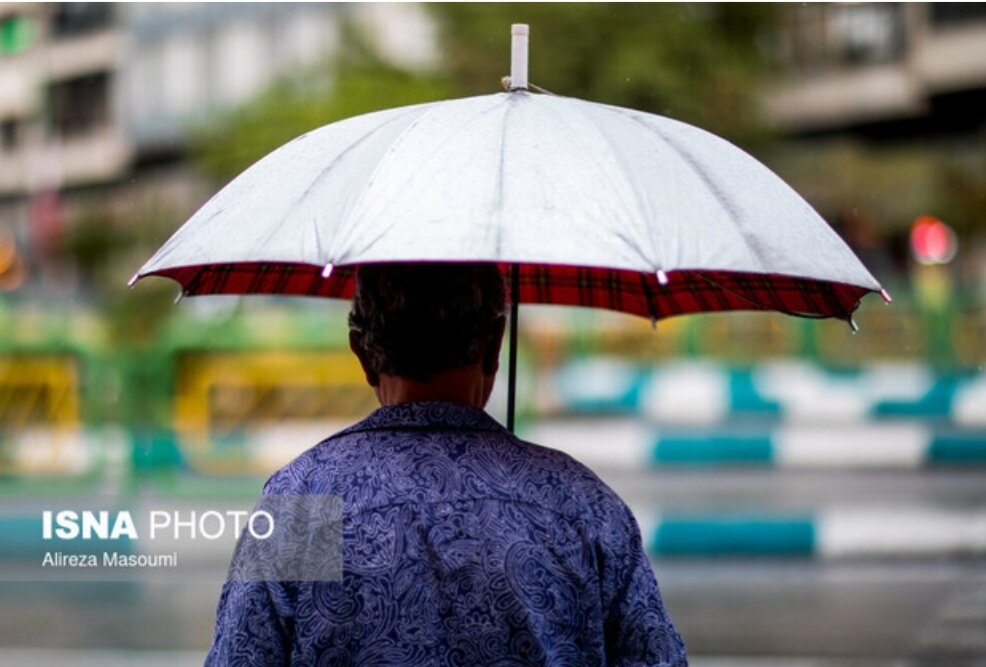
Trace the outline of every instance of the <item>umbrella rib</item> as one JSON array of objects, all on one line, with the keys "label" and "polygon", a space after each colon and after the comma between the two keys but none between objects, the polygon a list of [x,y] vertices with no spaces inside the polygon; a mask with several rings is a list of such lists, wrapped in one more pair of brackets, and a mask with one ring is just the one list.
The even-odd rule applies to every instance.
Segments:
[{"label": "umbrella rib", "polygon": [[[631,239],[627,237],[621,228],[616,227],[609,231],[618,238],[624,241],[626,249],[635,251],[642,264],[653,265],[653,261],[649,260]],[[559,107],[554,110],[559,112],[552,114],[553,119],[570,130],[569,136],[572,141],[580,141],[580,133],[575,131],[565,117],[564,107]],[[600,136],[607,146],[613,147],[614,145],[591,118],[585,115],[579,106],[575,107],[587,121],[588,125]],[[597,158],[593,157],[591,150],[583,150],[584,154],[590,157],[592,163],[595,167],[601,181],[612,182]],[[621,172],[621,180],[636,199],[639,208],[644,209],[643,203],[635,188],[631,187]],[[652,237],[648,234],[652,243],[652,249],[657,257],[657,250]],[[634,218],[627,209],[626,215],[629,220]],[[571,98],[562,98],[564,100],[571,100]],[[650,226],[645,224],[645,229]],[[581,146],[585,147],[584,141]]]},{"label": "umbrella rib", "polygon": [[395,122],[404,118],[412,113],[420,111],[420,105],[409,109],[404,113],[396,114],[385,122],[378,125],[359,137],[336,155],[329,164],[324,167],[306,187],[304,191],[298,196],[278,222],[270,229],[260,242],[261,247],[265,245],[274,238],[281,228],[290,218],[292,213],[305,199],[309,194],[337,165],[343,158],[379,131]]},{"label": "umbrella rib", "polygon": [[[393,153],[394,148],[407,134],[411,130],[421,122],[422,118],[426,116],[433,105],[427,105],[430,106],[405,128],[401,132],[388,147],[384,155],[378,160],[376,165],[363,185],[359,196],[354,204],[350,207],[349,212],[357,209],[361,204],[369,187],[374,181],[386,158]],[[342,224],[345,220],[340,223],[340,228],[344,230],[349,228],[351,232],[354,226]],[[340,237],[336,237],[334,246],[339,246],[339,241]],[[381,236],[390,230],[388,228],[381,233]],[[372,245],[375,239],[367,245]]]},{"label": "umbrella rib", "polygon": [[[141,268],[138,272],[142,275],[147,271],[149,267],[156,264],[159,265],[163,263],[169,254],[173,253],[176,246],[182,243],[191,243],[202,250],[203,257],[208,257],[208,250],[197,241],[195,235],[191,234],[189,239],[185,241],[184,236],[189,236],[186,225],[176,230],[173,234]],[[199,224],[205,225],[222,213],[224,209],[218,206],[208,217]]]},{"label": "umbrella rib", "polygon": [[757,310],[762,310],[775,311],[790,316],[814,319],[825,319],[827,316],[817,313],[812,313],[798,312],[775,305],[769,305],[750,298],[735,290],[723,285],[709,277],[702,271],[695,271],[694,274],[721,291],[730,293],[737,298],[750,304]]},{"label": "umbrella rib", "polygon": [[639,275],[644,295],[653,326],[656,328],[656,323],[658,319],[657,311],[652,300],[652,295],[648,281],[648,276],[641,272]]},{"label": "umbrella rib", "polygon": [[[356,203],[351,207],[350,211],[357,210],[365,198],[368,187],[372,183],[382,167],[387,157],[393,153],[395,148],[411,130],[425,120],[428,115],[438,106],[429,104],[427,109],[405,129],[401,133],[391,144],[383,157],[381,157],[373,171],[370,175]],[[386,235],[400,220],[395,218],[386,228],[382,230],[373,238],[366,241],[363,245],[363,252],[374,245],[378,240]],[[474,117],[481,116],[498,107],[497,104],[476,113]],[[469,125],[472,121],[462,123],[456,132]],[[355,225],[342,225],[351,231],[355,230]],[[340,245],[336,237],[336,246]]]},{"label": "umbrella rib", "polygon": [[606,107],[612,110],[640,125],[655,135],[676,154],[677,154],[719,204],[721,209],[725,211],[745,241],[746,248],[756,260],[761,271],[765,271],[765,264],[762,257],[755,244],[751,243],[752,236],[742,222],[741,218],[736,214],[731,202],[721,190],[699,166],[698,162],[691,154],[658,128],[644,122],[633,113],[628,113],[617,107]]},{"label": "umbrella rib", "polygon": [[502,257],[503,213],[503,200],[505,165],[505,150],[508,119],[516,99],[511,95],[507,100],[507,104],[505,105],[500,137],[499,163],[496,175],[496,182],[494,186],[494,199],[495,211],[497,218],[496,228],[495,256]]},{"label": "umbrella rib", "polygon": [[[643,226],[651,243],[651,250],[653,254],[653,260],[649,261],[647,257],[638,250],[638,254],[642,262],[649,264],[656,270],[661,269],[667,269],[666,262],[666,254],[659,249],[660,243],[655,238],[653,232],[657,226],[647,222],[652,221],[649,203],[641,195],[640,190],[627,181],[625,171],[621,168],[619,172],[622,180],[633,195],[639,210],[648,212]],[[617,156],[619,147],[584,110],[584,105],[577,105],[576,107],[589,124],[610,148],[613,155]],[[621,229],[617,228],[614,232],[616,236],[627,243],[627,247],[637,250],[636,244],[632,243],[626,236]],[[605,178],[606,173],[599,164],[598,160],[592,159],[601,175]],[[562,123],[567,126],[563,116],[559,115]],[[572,137],[579,137],[578,133],[573,132]],[[588,103],[590,107],[602,106]],[[627,215],[631,219],[635,216]]]},{"label": "umbrella rib", "polygon": [[[299,200],[307,196],[316,185],[320,181],[333,169],[341,159],[361,144],[381,130],[395,122],[404,118],[412,113],[421,111],[421,106],[416,106],[409,109],[404,113],[396,114],[385,122],[378,125],[359,137],[342,151],[324,168],[319,173],[306,188]],[[411,125],[402,132],[400,136],[407,132],[407,129],[414,126],[422,116],[427,113],[427,108],[434,105],[423,105],[425,109]]]},{"label": "umbrella rib", "polygon": [[321,234],[317,219],[314,215],[312,218],[312,223],[316,247],[316,252],[321,263],[324,266],[331,262],[331,258],[325,255],[321,237]]}]

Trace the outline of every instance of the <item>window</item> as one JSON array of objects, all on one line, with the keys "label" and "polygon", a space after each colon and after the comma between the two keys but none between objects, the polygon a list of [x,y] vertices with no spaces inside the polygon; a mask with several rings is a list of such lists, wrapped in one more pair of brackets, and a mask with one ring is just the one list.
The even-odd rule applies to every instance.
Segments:
[{"label": "window", "polygon": [[903,23],[900,7],[893,4],[859,4],[833,7],[832,38],[840,60],[846,63],[870,63],[891,61],[903,53]]},{"label": "window", "polygon": [[49,88],[49,131],[60,137],[72,137],[88,133],[106,125],[110,119],[110,75],[106,72],[103,72],[51,84]]},{"label": "window", "polygon": [[80,35],[107,27],[111,24],[113,17],[113,5],[109,3],[61,3],[55,12],[52,22],[52,34],[56,37],[70,37]]},{"label": "window", "polygon": [[791,7],[781,44],[783,57],[800,70],[815,70],[848,65],[892,62],[904,55],[905,37],[902,10],[898,4],[861,3],[848,5],[809,5],[805,7]]},{"label": "window", "polygon": [[7,152],[11,152],[17,148],[19,137],[19,125],[16,119],[9,118],[0,121],[0,151]]},{"label": "window", "polygon": [[931,25],[935,28],[947,28],[960,27],[972,22],[986,22],[986,3],[929,3],[929,17]]}]

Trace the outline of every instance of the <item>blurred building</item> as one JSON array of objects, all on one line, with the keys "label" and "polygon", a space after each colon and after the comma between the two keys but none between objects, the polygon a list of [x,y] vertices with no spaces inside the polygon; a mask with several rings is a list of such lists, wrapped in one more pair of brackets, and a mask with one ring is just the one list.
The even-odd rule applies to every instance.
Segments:
[{"label": "blurred building", "polygon": [[986,3],[834,3],[793,7],[788,10],[777,38],[779,56],[789,67],[790,76],[766,98],[768,115],[781,128],[790,134],[807,135],[850,131],[872,137],[896,137],[979,132],[986,126]]},{"label": "blurred building", "polygon": [[[180,211],[202,200],[209,188],[183,161],[188,128],[218,110],[232,108],[259,93],[279,75],[319,62],[338,48],[343,17],[364,23],[386,57],[409,65],[432,62],[436,48],[434,30],[421,8],[413,4],[271,3],[0,3],[0,290],[46,282],[45,274],[65,270],[65,264],[46,260],[63,232],[93,200],[118,209],[121,217],[134,218],[137,202],[149,198],[174,202]],[[824,143],[834,138],[853,137],[884,144],[932,142],[977,168],[986,128],[986,3],[839,3],[783,6],[781,26],[768,40],[787,74],[764,97],[766,116],[784,137]],[[872,231],[906,224],[917,214],[934,213],[925,203],[935,197],[961,200],[935,182],[939,164],[928,161],[906,183],[895,174],[882,176],[882,192],[866,176],[854,178],[878,211],[842,211],[846,188],[835,179],[817,177],[822,168],[783,171],[805,195],[834,222],[843,217],[859,239],[856,251],[881,253],[884,240]],[[980,181],[959,171],[955,187],[974,194]],[[54,290],[63,290],[72,277],[53,275]],[[799,150],[820,165],[812,151]],[[958,214],[977,205],[973,198]]]},{"label": "blurred building", "polygon": [[12,289],[23,281],[26,269],[44,274],[51,263],[45,261],[69,220],[78,217],[80,202],[100,201],[130,211],[135,197],[152,196],[195,202],[206,194],[201,183],[180,163],[188,126],[217,111],[234,107],[262,91],[273,79],[298,67],[315,65],[331,54],[338,44],[343,15],[369,26],[368,34],[379,36],[383,54],[412,64],[429,61],[433,47],[429,26],[416,7],[404,5],[351,6],[331,3],[0,3],[0,246],[12,248],[18,262],[17,275],[9,274],[13,265],[0,267],[0,288]]},{"label": "blurred building", "polygon": [[[928,291],[920,285],[934,279],[937,307],[950,302],[953,296],[974,300],[986,296],[986,66],[986,3],[822,3],[783,6],[780,28],[770,41],[783,75],[765,92],[764,109],[774,128],[788,140],[788,154],[773,165],[830,220],[867,264],[894,287],[907,287],[919,295]],[[914,250],[915,232],[926,215],[942,219],[955,230],[947,260],[931,266]]]}]

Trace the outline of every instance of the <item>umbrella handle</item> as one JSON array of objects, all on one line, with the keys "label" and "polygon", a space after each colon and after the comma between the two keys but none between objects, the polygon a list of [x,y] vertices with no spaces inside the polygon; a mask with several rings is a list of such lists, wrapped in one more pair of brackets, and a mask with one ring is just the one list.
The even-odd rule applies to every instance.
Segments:
[{"label": "umbrella handle", "polygon": [[518,263],[511,263],[511,270],[510,340],[509,345],[508,370],[507,419],[507,427],[511,434],[515,432],[516,371],[517,361],[517,343],[519,300],[519,276],[520,268]]},{"label": "umbrella handle", "polygon": [[511,61],[510,90],[528,89],[528,46],[529,26],[525,24],[513,24],[511,28],[512,40]]}]

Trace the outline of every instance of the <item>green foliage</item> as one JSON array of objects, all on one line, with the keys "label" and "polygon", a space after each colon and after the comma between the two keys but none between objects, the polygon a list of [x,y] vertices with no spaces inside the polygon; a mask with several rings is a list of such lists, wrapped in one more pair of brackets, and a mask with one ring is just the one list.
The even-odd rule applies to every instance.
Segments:
[{"label": "green foliage", "polygon": [[740,142],[756,141],[764,136],[758,105],[756,84],[763,72],[764,58],[757,42],[776,14],[770,6],[743,4],[703,5],[683,4],[476,4],[427,5],[438,26],[442,54],[438,72],[409,71],[380,57],[356,28],[345,24],[337,58],[278,80],[269,90],[242,107],[221,114],[193,130],[192,155],[208,175],[223,183],[269,152],[298,135],[336,120],[380,109],[459,96],[498,92],[501,77],[509,73],[511,22],[528,22],[531,26],[531,81],[555,93],[664,114],[705,128]]},{"label": "green foliage", "polygon": [[771,6],[744,4],[486,4],[458,3],[428,5],[440,26],[441,40],[453,78],[467,93],[478,94],[496,91],[501,77],[509,73],[510,23],[530,24],[530,81],[555,93],[662,114],[697,125],[736,140],[753,140],[763,135],[757,100],[758,86],[766,61],[758,41],[774,19],[775,11]]},{"label": "green foliage", "polygon": [[454,96],[454,90],[446,78],[428,73],[415,73],[387,62],[378,56],[354,28],[344,25],[341,51],[335,59],[313,68],[306,68],[278,80],[265,92],[246,105],[218,115],[209,122],[194,129],[192,133],[192,153],[201,168],[210,176],[220,182],[228,180],[271,151],[302,133],[347,117],[387,108],[438,100]]},{"label": "green foliage", "polygon": [[964,236],[986,231],[981,213],[986,207],[986,161],[979,150],[971,151],[973,158],[964,160],[951,146],[915,143],[876,146],[846,139],[827,139],[787,143],[782,149],[772,150],[766,162],[825,215],[834,218],[847,209],[860,209],[875,217],[878,227],[886,231],[907,230],[917,215],[930,214],[942,218]]},{"label": "green foliage", "polygon": [[107,273],[117,255],[134,243],[134,232],[132,227],[125,227],[115,224],[110,213],[98,208],[90,208],[83,212],[67,231],[60,244],[60,250],[63,257],[79,271],[83,283],[90,287],[112,282],[107,277]]},{"label": "green foliage", "polygon": [[133,273],[173,231],[174,220],[180,217],[170,206],[159,201],[144,202],[131,214],[140,224],[127,224],[106,205],[94,200],[84,204],[79,214],[70,224],[58,247],[61,262],[75,269],[86,299],[90,301],[105,315],[106,331],[110,343],[123,349],[138,348],[153,341],[160,327],[166,323],[174,312],[172,303],[177,292],[176,284],[161,280],[149,280],[134,289],[127,288],[127,281]]}]

